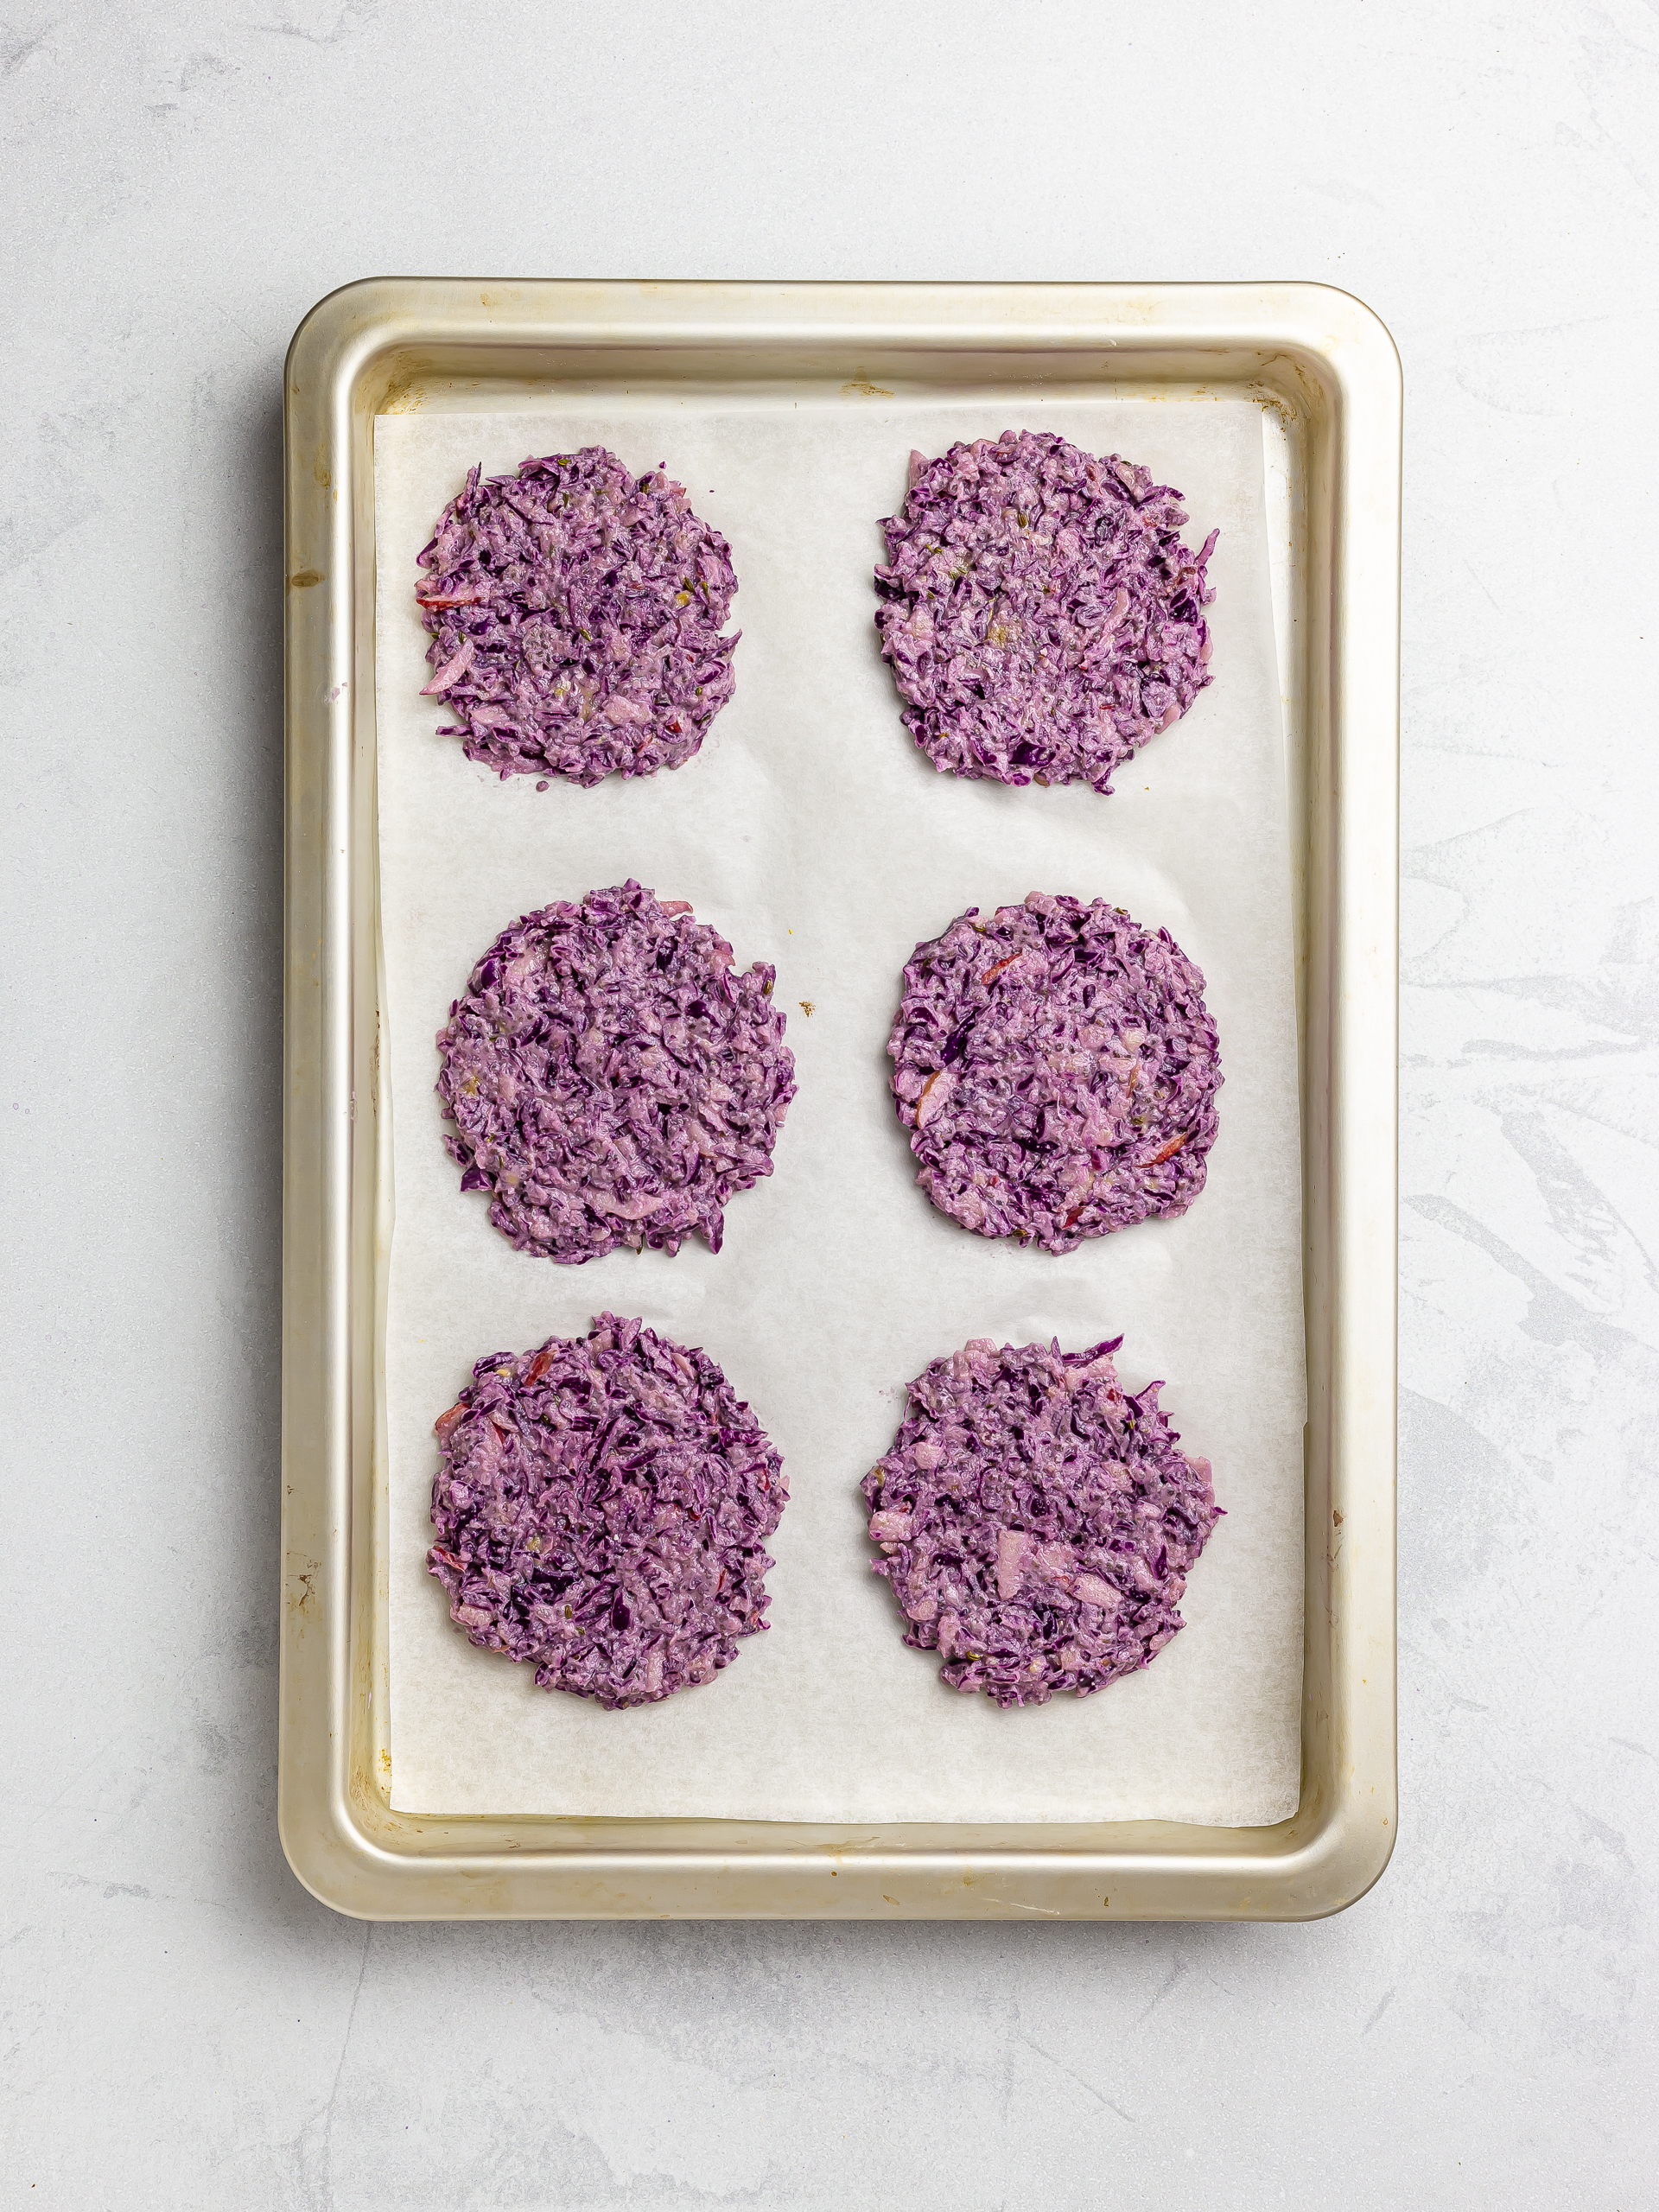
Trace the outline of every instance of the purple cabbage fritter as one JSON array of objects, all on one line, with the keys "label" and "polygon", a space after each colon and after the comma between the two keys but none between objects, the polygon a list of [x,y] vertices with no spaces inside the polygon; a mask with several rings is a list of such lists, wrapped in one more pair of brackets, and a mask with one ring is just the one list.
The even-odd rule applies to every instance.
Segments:
[{"label": "purple cabbage fritter", "polygon": [[972,907],[935,939],[918,945],[904,970],[904,993],[887,1045],[897,1111],[919,1165],[917,1179],[937,1207],[984,1237],[1013,1236],[1057,1254],[1150,1217],[1181,1215],[1202,1190],[1217,1122],[1214,1096],[1221,1082],[1216,1028],[1203,1001],[1204,976],[1163,929],[1149,934],[1118,907],[1036,893],[982,920]]},{"label": "purple cabbage fritter", "polygon": [[575,453],[525,460],[517,473],[480,482],[476,466],[417,559],[424,573],[416,587],[433,674],[423,694],[440,698],[457,719],[438,734],[463,735],[466,756],[508,774],[559,776],[590,786],[614,771],[630,778],[680,766],[697,751],[710,721],[733,693],[735,634],[721,636],[737,584],[726,538],[692,512],[683,489],[659,469],[636,478],[606,448],[590,446]]},{"label": "purple cabbage fritter", "polygon": [[902,721],[938,771],[1014,785],[1084,782],[1107,794],[1114,770],[1185,712],[1211,678],[1209,630],[1200,611],[1215,596],[1205,573],[1217,531],[1194,553],[1180,542],[1181,495],[1117,455],[1097,459],[1052,433],[1006,432],[998,439],[958,443],[937,460],[914,453],[902,512],[884,521],[888,561],[876,569],[877,626],[906,708]]},{"label": "purple cabbage fritter", "polygon": [[477,965],[436,1041],[443,1063],[436,1087],[455,1132],[444,1145],[462,1168],[461,1190],[490,1192],[489,1219],[519,1250],[576,1265],[621,1246],[676,1250],[693,1230],[718,1252],[727,1200],[772,1172],[772,1152],[795,1086],[793,1057],[784,1044],[785,1014],[771,1000],[775,969],[763,962],[736,972],[731,946],[680,901],[661,901],[632,880],[574,903],[558,900],[505,928]]},{"label": "purple cabbage fritter", "polygon": [[477,1363],[473,1382],[435,1424],[441,1454],[430,1516],[439,1533],[427,1564],[451,1597],[451,1617],[474,1644],[534,1667],[536,1685],[589,1698],[609,1708],[649,1704],[709,1680],[738,1655],[738,1640],[766,1629],[766,1540],[778,1526],[788,1494],[779,1455],[716,1364],[702,1350],[679,1346],[633,1320],[601,1313],[587,1338],[550,1338],[533,1353],[493,1355]]},{"label": "purple cabbage fritter", "polygon": [[1002,1707],[1045,1703],[1058,1689],[1085,1695],[1148,1663],[1185,1624],[1175,1606],[1217,1517],[1208,1461],[1183,1455],[1152,1383],[1135,1397],[1120,1390],[1112,1357],[1122,1338],[1070,1354],[1055,1344],[1001,1347],[982,1338],[931,1364],[911,1386],[906,1414],[893,1446],[863,1481],[870,1538],[881,1550],[872,1568],[890,1583],[906,1623],[904,1643],[942,1656],[941,1680],[963,1693],[982,1692]]}]

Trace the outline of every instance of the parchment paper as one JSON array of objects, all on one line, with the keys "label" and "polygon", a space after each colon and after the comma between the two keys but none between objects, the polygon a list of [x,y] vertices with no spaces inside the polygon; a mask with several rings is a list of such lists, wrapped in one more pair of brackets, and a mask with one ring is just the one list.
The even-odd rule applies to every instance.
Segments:
[{"label": "parchment paper", "polygon": [[[570,411],[384,416],[376,424],[379,836],[396,1206],[388,1326],[391,1802],[411,1812],[771,1818],[834,1822],[1160,1818],[1247,1825],[1285,1817],[1298,1801],[1303,1536],[1300,1148],[1281,722],[1264,525],[1260,413],[1248,404],[985,397],[914,404],[851,387],[816,399],[593,398]],[[482,1356],[584,1331],[607,1307],[709,1350],[782,1451],[791,1497],[772,1549],[771,1626],[708,1687],[625,1713],[534,1688],[529,1670],[467,1643],[424,1567],[435,1421]],[[513,1251],[442,1148],[434,1035],[478,956],[522,912],[632,876],[719,927],[747,963],[773,960],[799,1081],[769,1180],[730,1202],[722,1253],[619,1254],[571,1269]],[[1014,427],[1051,428],[1098,452],[1119,450],[1185,492],[1194,545],[1216,524],[1213,686],[1118,777],[1116,795],[969,784],[936,774],[906,733],[871,618],[879,520],[902,499],[908,453]],[[1189,1448],[1211,1458],[1223,1519],[1188,1583],[1185,1630],[1147,1669],[1090,1698],[1007,1713],[942,1685],[936,1656],[906,1649],[888,1588],[869,1573],[858,1481],[893,1439],[910,1378],[972,1336],[1077,1347],[1122,1331],[1125,1387],[1166,1377],[1163,1402]],[[1060,1258],[969,1236],[926,1202],[889,1098],[885,1046],[905,958],[964,907],[1014,901],[1033,888],[1110,898],[1148,927],[1164,924],[1205,971],[1226,1076],[1206,1191],[1182,1220],[1141,1224]],[[731,541],[740,584],[736,694],[691,764],[676,772],[587,790],[497,779],[436,734],[412,588],[416,554],[474,461],[490,472],[599,442],[640,471],[661,461]]]}]

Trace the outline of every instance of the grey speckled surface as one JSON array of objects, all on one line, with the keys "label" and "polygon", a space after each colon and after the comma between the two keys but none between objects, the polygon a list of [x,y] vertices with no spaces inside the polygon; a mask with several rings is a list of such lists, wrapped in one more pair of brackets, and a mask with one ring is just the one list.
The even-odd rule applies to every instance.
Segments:
[{"label": "grey speckled surface", "polygon": [[[976,2207],[1655,2205],[1655,1422],[1659,1389],[1654,709],[1656,15],[1643,2],[1148,10],[1109,4],[501,5],[467,11],[328,0],[20,5],[3,29],[9,224],[4,1075],[10,1592],[3,1980],[7,2206],[106,2208]],[[361,1928],[313,1905],[285,1872],[273,1829],[278,1126],[279,364],[311,301],[359,273],[435,270],[488,274],[1310,276],[1352,288],[1391,324],[1407,363],[1402,1843],[1382,1885],[1349,1915],[1312,1928]]]}]

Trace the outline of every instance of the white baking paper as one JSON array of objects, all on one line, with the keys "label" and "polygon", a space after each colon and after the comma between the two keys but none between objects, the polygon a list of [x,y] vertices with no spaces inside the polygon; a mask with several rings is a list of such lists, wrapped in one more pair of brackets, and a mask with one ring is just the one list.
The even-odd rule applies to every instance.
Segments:
[{"label": "white baking paper", "polygon": [[[387,1342],[391,1802],[420,1813],[739,1817],[823,1822],[1177,1821],[1254,1825],[1283,1818],[1298,1802],[1303,1541],[1300,1134],[1281,715],[1264,524],[1261,417],[1249,404],[1020,397],[908,401],[857,385],[816,397],[590,396],[569,410],[380,417],[376,425],[378,804],[395,1206]],[[529,1670],[468,1643],[424,1567],[435,1418],[481,1357],[584,1331],[607,1307],[709,1351],[782,1451],[791,1499],[775,1539],[770,1624],[711,1685],[625,1713],[535,1688]],[[729,1204],[722,1252],[619,1253],[574,1269],[515,1252],[442,1148],[434,1036],[478,956],[521,912],[630,877],[692,906],[749,961],[773,961],[799,1081],[768,1180]],[[1184,720],[1118,773],[1116,795],[966,783],[937,774],[906,734],[872,620],[879,520],[903,499],[908,453],[1014,427],[1052,429],[1097,452],[1121,451],[1186,493],[1193,544],[1216,525],[1213,683]],[[891,1593],[870,1572],[858,1481],[892,1440],[912,1376],[973,1336],[1077,1347],[1122,1332],[1125,1387],[1165,1377],[1164,1404],[1189,1448],[1212,1459],[1221,1521],[1182,1600],[1187,1627],[1147,1669],[1091,1698],[1006,1713],[940,1683],[936,1656],[906,1649]],[[885,1047],[906,957],[969,904],[989,909],[1036,889],[1109,898],[1148,927],[1164,924],[1205,971],[1225,1072],[1206,1191],[1182,1220],[1139,1225],[1061,1257],[972,1236],[926,1202],[890,1100]],[[436,731],[413,590],[416,553],[473,462],[493,473],[594,442],[641,471],[661,461],[730,541],[738,576],[736,692],[693,762],[676,772],[587,790],[496,779]]]}]

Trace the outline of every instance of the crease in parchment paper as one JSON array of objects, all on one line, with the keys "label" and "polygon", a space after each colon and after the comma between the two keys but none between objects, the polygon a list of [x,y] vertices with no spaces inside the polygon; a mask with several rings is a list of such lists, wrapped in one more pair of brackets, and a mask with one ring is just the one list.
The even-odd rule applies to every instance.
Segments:
[{"label": "crease in parchment paper", "polygon": [[[376,423],[377,694],[380,882],[395,1205],[386,1338],[392,1804],[422,1813],[758,1819],[818,1822],[1174,1821],[1260,1825],[1293,1811],[1300,1786],[1304,1395],[1297,1055],[1279,682],[1270,594],[1259,410],[1244,402],[1165,404],[1058,393],[915,400],[824,394],[815,400],[588,394],[566,410],[383,417]],[[424,1567],[435,1419],[483,1355],[583,1332],[607,1307],[710,1351],[784,1453],[791,1499],[772,1548],[771,1624],[711,1685],[627,1713],[535,1689],[528,1669],[469,1645]],[[749,961],[774,961],[799,1082],[768,1179],[729,1205],[725,1243],[559,1268],[512,1249],[442,1149],[433,1037],[478,956],[521,912],[631,877],[692,906]],[[1186,494],[1192,544],[1216,526],[1213,685],[1116,776],[1116,795],[972,784],[936,774],[904,730],[872,619],[880,519],[903,499],[908,453],[1011,428],[1046,429],[1145,463]],[[1221,1521],[1181,1603],[1187,1626],[1148,1669],[1089,1699],[1004,1713],[939,1682],[937,1656],[905,1649],[891,1593],[870,1572],[858,1482],[893,1437],[912,1376],[973,1336],[1077,1347],[1122,1332],[1125,1387],[1165,1377],[1164,1403],[1187,1449],[1212,1459]],[[892,1108],[885,1046],[907,955],[965,908],[1015,901],[1034,888],[1108,899],[1173,935],[1205,971],[1225,1073],[1207,1189],[1181,1220],[1141,1224],[1061,1257],[974,1237],[929,1206]],[[496,779],[436,732],[413,591],[416,554],[474,461],[490,473],[588,442],[607,443],[638,472],[662,461],[731,542],[739,579],[735,696],[685,768],[590,790]]]}]

